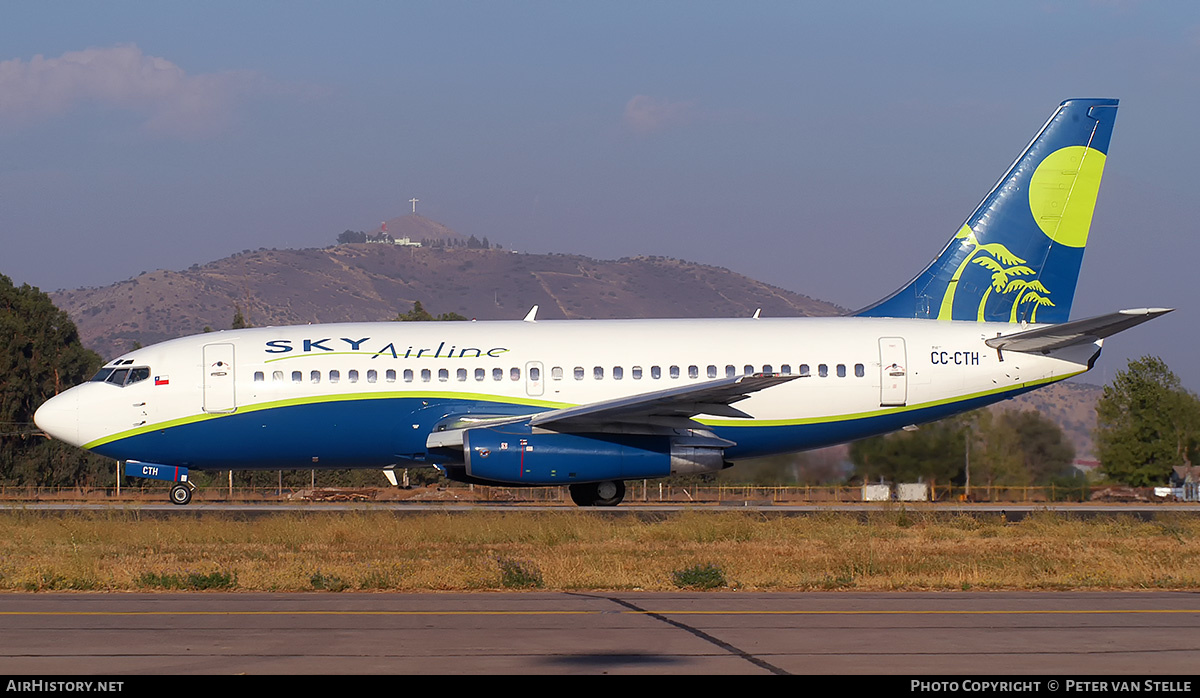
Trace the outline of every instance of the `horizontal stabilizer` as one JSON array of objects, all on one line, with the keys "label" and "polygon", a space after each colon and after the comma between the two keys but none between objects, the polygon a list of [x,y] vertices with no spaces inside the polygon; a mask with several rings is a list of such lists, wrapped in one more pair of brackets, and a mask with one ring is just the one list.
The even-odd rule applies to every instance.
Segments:
[{"label": "horizontal stabilizer", "polygon": [[1092,343],[1110,336],[1172,311],[1165,308],[1143,308],[1123,310],[1100,316],[1054,325],[1050,325],[988,339],[985,343],[990,347],[1002,350],[1028,353],[1037,352],[1043,353],[1072,346]]}]

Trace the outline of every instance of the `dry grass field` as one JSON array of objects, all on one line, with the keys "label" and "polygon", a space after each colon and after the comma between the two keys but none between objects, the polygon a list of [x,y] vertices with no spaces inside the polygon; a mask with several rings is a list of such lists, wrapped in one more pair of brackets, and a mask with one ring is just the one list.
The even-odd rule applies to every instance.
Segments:
[{"label": "dry grass field", "polygon": [[1200,517],[1167,514],[1147,522],[1125,516],[1085,518],[1047,512],[1034,514],[1017,523],[966,516],[916,513],[897,510],[867,515],[833,514],[791,517],[709,512],[683,513],[657,522],[579,512],[439,513],[397,516],[389,512],[281,514],[249,519],[208,515],[195,518],[146,519],[134,511],[68,514],[24,512],[0,514],[0,591],[90,590],[125,591],[208,589],[259,591],[395,591],[532,589],[563,590],[714,588],[752,590],[951,590],[1200,589]]}]

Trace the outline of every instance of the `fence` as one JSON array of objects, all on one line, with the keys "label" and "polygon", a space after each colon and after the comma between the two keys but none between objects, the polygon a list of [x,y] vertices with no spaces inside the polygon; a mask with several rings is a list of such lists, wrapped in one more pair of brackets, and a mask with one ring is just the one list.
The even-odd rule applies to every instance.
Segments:
[{"label": "fence", "polygon": [[[195,503],[301,502],[308,501],[362,501],[432,503],[470,503],[474,502],[546,504],[569,504],[571,500],[565,487],[508,488],[467,485],[416,487],[411,489],[389,488],[315,488],[233,487],[214,485],[197,489],[193,499]],[[686,503],[711,504],[754,504],[854,503],[863,501],[862,486],[819,486],[677,485],[654,481],[628,481],[624,504]],[[1020,503],[1104,501],[1164,502],[1164,497],[1154,495],[1154,488],[1108,488],[1084,485],[1071,487],[1049,485],[1042,487],[972,487],[969,494],[961,487],[939,486],[929,488],[932,502],[997,502]],[[13,503],[28,502],[158,503],[167,501],[167,487],[158,485],[149,487],[121,487],[119,496],[114,488],[69,488],[0,486],[0,501]]]}]

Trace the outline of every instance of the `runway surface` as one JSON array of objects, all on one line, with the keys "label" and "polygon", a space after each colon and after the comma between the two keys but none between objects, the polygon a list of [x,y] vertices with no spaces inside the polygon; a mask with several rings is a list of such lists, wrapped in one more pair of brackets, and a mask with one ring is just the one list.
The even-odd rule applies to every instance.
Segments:
[{"label": "runway surface", "polygon": [[1172,675],[1192,673],[1200,663],[1200,593],[682,593],[592,592],[584,593],[267,594],[223,593],[161,594],[0,594],[0,673],[17,674],[456,674],[478,673],[593,674],[1037,674],[1068,677],[1103,674]]}]

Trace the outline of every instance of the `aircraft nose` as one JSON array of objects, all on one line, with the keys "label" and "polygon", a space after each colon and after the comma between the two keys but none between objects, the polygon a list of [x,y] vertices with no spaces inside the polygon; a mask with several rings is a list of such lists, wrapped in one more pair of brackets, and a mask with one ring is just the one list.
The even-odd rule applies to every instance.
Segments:
[{"label": "aircraft nose", "polygon": [[45,403],[35,412],[34,421],[39,428],[54,438],[76,446],[80,446],[79,437],[79,393],[75,390],[70,390],[52,398]]}]

